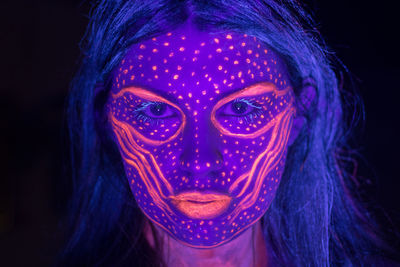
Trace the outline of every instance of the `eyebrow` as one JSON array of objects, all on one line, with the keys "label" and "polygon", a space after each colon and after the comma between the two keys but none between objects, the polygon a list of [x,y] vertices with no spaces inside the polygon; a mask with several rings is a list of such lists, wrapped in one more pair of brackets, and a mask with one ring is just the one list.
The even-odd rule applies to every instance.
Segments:
[{"label": "eyebrow", "polygon": [[132,85],[132,86],[125,87],[118,92],[114,94],[113,92],[111,96],[115,99],[120,97],[126,93],[128,92],[131,93],[136,96],[150,101],[167,102],[177,102],[172,99],[168,99],[172,97],[166,95],[159,90],[154,89],[150,89],[139,86]]}]

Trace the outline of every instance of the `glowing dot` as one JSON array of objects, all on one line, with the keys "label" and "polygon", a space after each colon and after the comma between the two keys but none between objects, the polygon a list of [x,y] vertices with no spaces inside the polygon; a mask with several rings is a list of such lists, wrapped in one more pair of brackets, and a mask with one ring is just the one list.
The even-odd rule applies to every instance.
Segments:
[{"label": "glowing dot", "polygon": [[193,72],[192,71],[191,76],[194,76],[195,74],[195,72]]},{"label": "glowing dot", "polygon": [[232,39],[232,37],[229,33],[226,37],[228,39]]},{"label": "glowing dot", "polygon": [[187,38],[184,36],[182,36],[181,39],[184,40]]},{"label": "glowing dot", "polygon": [[234,62],[235,65],[239,64],[239,63],[236,59]]},{"label": "glowing dot", "polygon": [[175,80],[179,78],[179,76],[180,75],[176,74],[173,76],[173,80],[174,78]]},{"label": "glowing dot", "polygon": [[251,62],[249,58],[247,58],[246,61],[248,63],[250,63]]},{"label": "glowing dot", "polygon": [[173,34],[170,32],[166,34],[168,35],[166,36],[171,36]]},{"label": "glowing dot", "polygon": [[251,50],[247,50],[247,54],[252,54],[253,51]]},{"label": "glowing dot", "polygon": [[267,48],[266,50],[265,48],[264,53],[267,54],[268,52]]},{"label": "glowing dot", "polygon": [[201,52],[199,50],[194,50],[196,51],[193,53],[198,54]]},{"label": "glowing dot", "polygon": [[199,113],[196,111],[194,111],[193,114],[195,116]]},{"label": "glowing dot", "polygon": [[169,57],[173,57],[174,55],[174,53],[172,51],[169,55]]},{"label": "glowing dot", "polygon": [[182,52],[186,49],[184,47],[180,47],[179,50],[180,51]]},{"label": "glowing dot", "polygon": [[219,39],[218,38],[214,38],[214,42],[218,44],[219,43]]},{"label": "glowing dot", "polygon": [[164,46],[169,46],[169,43],[168,42],[164,42]]},{"label": "glowing dot", "polygon": [[206,165],[208,167],[210,167],[210,163],[207,162]]},{"label": "glowing dot", "polygon": [[152,68],[154,71],[157,70],[157,66],[152,66]]},{"label": "glowing dot", "polygon": [[222,70],[223,67],[220,65],[218,66],[218,70]]},{"label": "glowing dot", "polygon": [[194,57],[192,60],[193,62],[197,61],[197,57]]},{"label": "glowing dot", "polygon": [[145,49],[146,46],[142,44],[138,47],[141,49]]},{"label": "glowing dot", "polygon": [[201,46],[205,46],[205,42],[203,42],[199,45]]},{"label": "glowing dot", "polygon": [[242,42],[241,45],[243,47],[247,44],[244,42]]},{"label": "glowing dot", "polygon": [[228,47],[230,48],[228,49],[233,50],[234,48],[234,46],[232,45]]},{"label": "glowing dot", "polygon": [[202,92],[203,95],[206,95],[206,91],[204,89]]},{"label": "glowing dot", "polygon": [[155,48],[151,51],[154,53],[157,53],[158,51],[159,50]]},{"label": "glowing dot", "polygon": [[182,68],[179,64],[177,67],[177,70],[181,70]]},{"label": "glowing dot", "polygon": [[133,80],[135,79],[135,76],[133,74],[130,79]]},{"label": "glowing dot", "polygon": [[192,93],[190,91],[188,94],[189,99],[190,98],[192,97]]},{"label": "glowing dot", "polygon": [[240,72],[239,70],[238,77],[241,78],[242,74],[241,70]]}]

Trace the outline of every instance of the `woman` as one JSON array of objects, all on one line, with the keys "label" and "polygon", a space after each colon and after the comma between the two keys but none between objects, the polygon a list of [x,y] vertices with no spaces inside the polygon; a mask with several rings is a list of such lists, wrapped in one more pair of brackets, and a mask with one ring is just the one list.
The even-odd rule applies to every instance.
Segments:
[{"label": "woman", "polygon": [[73,233],[60,262],[66,265],[133,266],[299,266],[362,265],[380,261],[381,255],[386,248],[371,220],[352,195],[353,185],[341,164],[339,152],[346,148],[347,131],[337,81],[324,47],[310,29],[311,20],[295,1],[200,1],[101,1],[93,11],[86,37],[85,54],[81,68],[74,81],[68,108],[74,176],[74,196],[71,208]]}]

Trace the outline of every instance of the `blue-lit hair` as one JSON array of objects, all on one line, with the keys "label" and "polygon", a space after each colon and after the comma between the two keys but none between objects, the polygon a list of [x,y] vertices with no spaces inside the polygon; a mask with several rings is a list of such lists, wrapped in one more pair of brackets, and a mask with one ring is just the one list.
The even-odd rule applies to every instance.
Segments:
[{"label": "blue-lit hair", "polygon": [[94,6],[90,15],[90,22],[82,43],[83,51],[82,64],[72,84],[67,111],[71,152],[71,162],[73,191],[69,216],[73,231],[59,261],[60,265],[75,266],[122,266],[135,264],[139,266],[158,266],[162,264],[158,246],[154,251],[146,242],[143,233],[145,218],[139,209],[130,191],[117,148],[111,140],[103,110],[109,87],[110,73],[132,44],[172,30],[182,24],[191,16],[202,29],[209,27],[244,33],[256,37],[280,54],[288,65],[292,82],[297,95],[306,81],[316,87],[316,97],[308,109],[303,111],[306,121],[298,137],[289,150],[284,174],[275,199],[262,220],[265,237],[275,262],[281,266],[359,266],[370,263],[373,258],[378,257],[385,245],[379,236],[373,221],[354,196],[354,183],[342,164],[341,153],[348,150],[348,139],[352,130],[344,120],[354,112],[343,109],[343,98],[333,67],[335,60],[322,41],[318,33],[313,27],[313,21],[296,0],[194,0],[190,1],[154,0],[102,0]]}]

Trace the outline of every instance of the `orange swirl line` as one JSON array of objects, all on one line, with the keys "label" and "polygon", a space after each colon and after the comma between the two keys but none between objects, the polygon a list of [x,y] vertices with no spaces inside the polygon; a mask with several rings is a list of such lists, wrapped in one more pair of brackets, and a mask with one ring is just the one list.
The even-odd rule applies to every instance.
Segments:
[{"label": "orange swirl line", "polygon": [[[154,188],[149,180],[148,176],[145,171],[143,166],[140,162],[139,158],[137,158],[134,154],[130,153],[128,149],[126,148],[123,140],[121,140],[122,136],[123,130],[116,130],[116,135],[121,145],[121,147],[125,155],[122,155],[122,156],[126,162],[136,168],[141,176],[142,180],[144,183],[150,195],[157,206],[158,207],[164,211],[166,216],[170,218],[166,211],[167,210],[172,213],[174,213],[166,203],[160,197],[166,198],[166,197],[162,192],[159,186],[158,187],[159,191],[158,195]],[[130,159],[126,158],[128,157],[132,159]],[[136,160],[137,164],[135,162]]]},{"label": "orange swirl line", "polygon": [[[157,173],[166,186],[169,193],[172,195],[173,191],[172,187],[164,176],[153,155],[149,151],[144,149],[137,144],[133,138],[130,131],[132,128],[130,125],[119,121],[112,116],[111,117],[112,123],[117,127],[123,130],[125,133],[128,139],[130,146],[130,148],[136,151],[139,151],[145,154],[150,157],[151,160],[155,169],[156,169]],[[151,168],[144,155],[138,152],[137,152],[140,156],[142,160],[142,161],[147,162],[148,168],[149,169]],[[153,172],[149,171],[154,179],[157,180]]]},{"label": "orange swirl line", "polygon": [[[275,134],[277,134],[277,131],[286,133],[284,134],[276,135],[280,138],[274,144],[275,149],[267,154],[267,159],[263,162],[263,166],[260,169],[259,174],[256,179],[255,191],[247,196],[239,203],[230,220],[230,223],[238,216],[241,211],[253,205],[257,198],[261,189],[263,177],[265,178],[265,175],[278,164],[283,155],[282,147],[286,144],[289,136],[289,131],[285,131],[291,124],[291,116],[294,112],[294,107],[288,111],[280,122],[284,122],[279,124],[276,128]],[[282,151],[280,153],[276,153],[277,149]],[[276,155],[271,158],[270,155]],[[275,159],[278,157],[277,161]]]},{"label": "orange swirl line", "polygon": [[282,119],[282,118],[287,112],[291,106],[289,106],[289,107],[279,114],[277,116],[272,122],[274,122],[275,126],[273,131],[271,140],[269,142],[267,147],[255,160],[250,171],[249,177],[241,191],[236,197],[240,197],[245,191],[249,185],[251,181],[256,169],[258,165],[258,164],[264,156],[271,148],[277,136],[276,134],[277,128],[276,124],[279,124]]},{"label": "orange swirl line", "polygon": [[122,156],[127,163],[134,166],[138,171],[142,178],[150,194],[154,197],[158,198],[158,196],[166,197],[162,192],[162,191],[159,185],[157,185],[157,189],[159,190],[159,194],[154,196],[153,192],[155,191],[152,186],[146,171],[147,168],[147,171],[149,166],[145,166],[148,164],[143,164],[140,160],[140,158],[144,155],[140,155],[136,150],[134,151],[139,157],[139,158],[132,153],[128,149],[125,144],[127,142],[123,137],[123,131],[119,130],[114,131],[118,140],[123,153],[123,155]]}]

